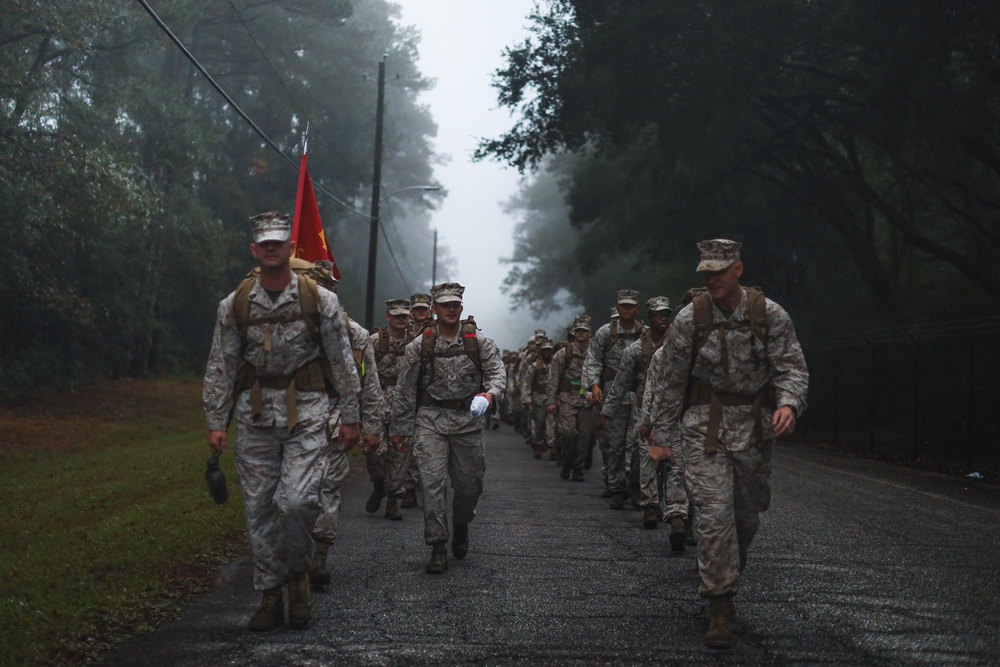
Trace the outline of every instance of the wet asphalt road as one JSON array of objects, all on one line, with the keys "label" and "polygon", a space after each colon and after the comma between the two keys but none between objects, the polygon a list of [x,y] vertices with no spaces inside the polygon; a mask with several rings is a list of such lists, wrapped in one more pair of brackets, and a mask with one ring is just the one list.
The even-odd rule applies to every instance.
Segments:
[{"label": "wet asphalt road", "polygon": [[341,534],[331,551],[332,585],[314,595],[314,614],[309,629],[250,633],[244,626],[259,602],[246,559],[226,567],[219,588],[195,602],[180,619],[105,656],[108,666],[443,665],[563,664],[567,665],[702,664],[763,665],[998,665],[1000,655],[1000,489],[786,444],[776,449],[773,503],[753,546],[737,604],[736,643],[729,651],[710,650],[701,645],[708,618],[697,591],[694,548],[679,556],[670,554],[667,529],[643,530],[638,511],[610,511],[601,497],[600,471],[590,471],[584,483],[561,481],[555,463],[535,460],[521,438],[505,425],[487,434],[487,488],[470,531],[470,552],[464,561],[450,560],[448,574],[433,577],[422,570],[431,550],[423,544],[422,509],[404,510],[404,521],[392,522],[363,510],[370,487],[363,469],[348,480],[341,516]]}]

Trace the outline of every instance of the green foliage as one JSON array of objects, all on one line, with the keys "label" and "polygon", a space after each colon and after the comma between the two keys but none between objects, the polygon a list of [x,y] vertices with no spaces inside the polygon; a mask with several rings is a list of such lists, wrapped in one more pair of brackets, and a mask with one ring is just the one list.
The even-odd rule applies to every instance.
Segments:
[{"label": "green foliage", "polygon": [[[805,309],[810,328],[825,330],[851,310],[851,323],[883,317],[894,321],[945,317],[1000,298],[1000,165],[998,65],[994,56],[1000,13],[994,2],[814,3],[797,0],[755,0],[740,3],[639,1],[627,3],[553,0],[533,15],[533,36],[511,49],[496,81],[500,102],[521,113],[510,132],[481,144],[478,156],[499,158],[523,169],[539,165],[545,156],[566,150],[586,156],[564,180],[570,219],[607,259],[644,252],[658,263],[694,263],[694,242],[705,237],[731,236],[743,240],[750,278],[783,301]],[[942,311],[926,308],[930,296],[939,298]]]},{"label": "green foliage", "polygon": [[[387,90],[383,178],[386,188],[433,182],[433,155],[427,140],[436,130],[415,96],[430,84],[416,71],[417,39],[412,30],[398,27],[398,8],[386,2],[296,0],[222,3],[212,7],[188,0],[154,3],[162,19],[261,130],[289,157],[287,163],[246,124],[170,41],[138,3],[15,0],[5,3],[0,37],[0,213],[7,222],[0,231],[0,259],[10,268],[0,279],[0,309],[9,315],[0,324],[0,399],[15,398],[48,386],[112,377],[200,371],[207,350],[216,304],[251,265],[247,217],[266,209],[293,210],[301,139],[308,122],[310,131],[309,167],[316,185],[361,212],[352,214],[320,193],[320,208],[349,292],[363,284],[364,254],[343,249],[366,246],[367,215],[372,161],[376,86],[360,75],[373,74],[383,53],[388,54],[390,76],[400,73]],[[395,248],[421,248],[418,256],[400,264],[406,280],[415,283],[430,275],[431,239],[426,211],[434,199],[411,197],[408,206],[394,208]],[[387,260],[379,280],[389,286],[392,267]]]}]

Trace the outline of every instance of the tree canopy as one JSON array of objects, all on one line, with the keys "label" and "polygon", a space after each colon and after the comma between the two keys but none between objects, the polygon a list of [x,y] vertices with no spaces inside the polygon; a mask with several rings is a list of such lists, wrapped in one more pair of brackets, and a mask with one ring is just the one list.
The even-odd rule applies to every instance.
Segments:
[{"label": "tree canopy", "polygon": [[[482,142],[477,156],[503,160],[524,170],[538,168],[550,156],[566,152],[581,156],[571,170],[559,169],[569,220],[583,235],[564,245],[575,261],[587,261],[587,246],[607,260],[632,256],[637,267],[693,266],[697,239],[726,236],[743,241],[749,277],[801,314],[805,329],[815,332],[867,320],[889,322],[947,318],[1000,299],[1000,138],[998,134],[998,35],[1000,7],[984,0],[945,4],[928,0],[825,3],[797,0],[603,2],[594,0],[552,0],[538,4],[529,39],[508,49],[495,83],[501,103],[515,111],[516,123],[505,134]],[[541,269],[516,254],[511,281],[528,287]],[[669,286],[677,297],[698,278],[686,267]],[[569,279],[560,285],[586,304],[587,290]]]},{"label": "tree canopy", "polygon": [[[382,177],[386,193],[412,184],[434,184],[430,140],[437,128],[415,96],[430,85],[415,68],[419,34],[398,25],[398,7],[383,0],[358,4],[342,0],[241,0],[219,3],[168,0],[151,7],[245,115],[261,130],[259,134],[214,88],[157,25],[142,3],[110,3],[93,0],[6,0],[0,22],[0,213],[0,259],[8,268],[0,278],[0,395],[9,398],[29,389],[105,377],[179,371],[198,372],[203,366],[217,303],[250,267],[248,217],[263,210],[293,211],[302,135],[309,124],[309,165],[326,231],[344,276],[341,296],[350,311],[362,311],[377,91],[372,78],[384,53],[392,80],[387,89]],[[428,211],[442,192],[396,198],[384,221],[393,255],[379,257],[378,297],[385,300],[427,285],[432,253]]]}]

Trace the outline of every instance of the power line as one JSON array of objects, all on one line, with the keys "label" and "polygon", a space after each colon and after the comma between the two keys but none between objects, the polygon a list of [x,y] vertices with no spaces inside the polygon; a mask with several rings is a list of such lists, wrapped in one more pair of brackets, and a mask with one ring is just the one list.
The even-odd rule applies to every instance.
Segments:
[{"label": "power line", "polygon": [[[170,38],[186,57],[206,79],[212,86],[271,148],[281,156],[298,175],[300,170],[297,164],[282,151],[270,137],[263,132],[250,117],[246,114],[226,91],[222,88],[151,7],[146,0],[137,0],[166,35]],[[369,219],[371,215],[358,210],[337,198],[320,185],[313,183],[314,188],[347,211]]]},{"label": "power line", "polygon": [[380,230],[387,249],[394,266],[406,291],[412,294],[414,291],[410,286],[403,274],[401,270],[385,230],[384,225],[380,225]]}]

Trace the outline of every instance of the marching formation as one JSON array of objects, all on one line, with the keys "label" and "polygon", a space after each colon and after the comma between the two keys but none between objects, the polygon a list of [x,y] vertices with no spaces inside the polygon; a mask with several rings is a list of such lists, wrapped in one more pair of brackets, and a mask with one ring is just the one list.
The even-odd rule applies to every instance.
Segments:
[{"label": "marching formation", "polygon": [[719,239],[699,244],[705,288],[689,291],[673,323],[670,299],[660,295],[645,300],[646,323],[639,319],[639,293],[619,289],[611,321],[594,331],[591,316],[578,316],[558,343],[538,329],[523,350],[502,353],[463,311],[464,287],[456,283],[435,284],[430,293],[386,301],[386,326],[369,332],[345,315],[336,294],[337,283],[327,265],[297,260],[288,216],[272,212],[254,216],[252,254],[258,265],[220,305],[202,391],[212,452],[224,452],[229,421],[236,420],[235,460],[260,605],[247,626],[265,632],[286,622],[293,627],[307,627],[312,615],[311,588],[329,585],[328,554],[337,534],[341,487],[349,471],[348,452],[360,442],[372,490],[364,510],[397,520],[422,497],[428,574],[445,574],[450,557],[465,558],[486,471],[484,432],[494,415],[516,426],[536,458],[556,462],[561,480],[582,482],[599,454],[604,495],[611,509],[637,508],[647,530],[666,522],[673,552],[697,544],[701,595],[709,600],[708,646],[730,647],[734,601],[753,538],[770,497],[770,462],[774,438],[791,433],[804,406],[809,375],[788,314],[758,289],[740,286],[739,243]]}]

